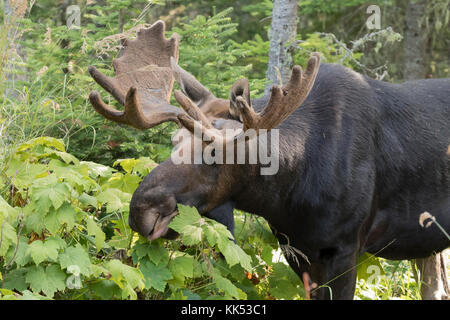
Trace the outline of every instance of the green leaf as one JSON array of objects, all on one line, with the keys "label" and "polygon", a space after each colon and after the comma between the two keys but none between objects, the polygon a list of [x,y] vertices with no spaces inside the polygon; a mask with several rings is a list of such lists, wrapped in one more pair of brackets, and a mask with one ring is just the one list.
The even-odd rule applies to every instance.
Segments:
[{"label": "green leaf", "polygon": [[87,194],[83,192],[78,199],[81,203],[87,206],[88,205],[93,206],[91,207],[97,208],[98,203],[96,198]]},{"label": "green leaf", "polygon": [[136,163],[133,169],[134,169],[135,172],[140,174],[142,176],[146,176],[153,168],[157,166],[157,163],[149,158],[147,157],[139,157],[141,158],[137,159]]},{"label": "green leaf", "polygon": [[182,238],[184,244],[190,246],[190,245],[194,245],[200,243],[202,239],[202,228],[197,226],[192,225],[188,225],[183,227]]},{"label": "green leaf", "polygon": [[114,281],[122,290],[128,284],[133,288],[137,288],[141,289],[144,288],[144,284],[142,274],[138,269],[129,266],[124,264],[120,260],[114,259],[104,263],[104,267],[110,272],[111,276],[111,280]]},{"label": "green leaf", "polygon": [[91,235],[95,237],[95,242],[97,250],[97,252],[101,250],[103,248],[105,241],[105,234],[102,230],[97,224],[91,216],[87,216],[86,221],[88,235]]},{"label": "green leaf", "polygon": [[100,203],[108,205],[106,207],[108,213],[123,209],[126,205],[126,201],[127,202],[131,200],[131,194],[125,193],[118,189],[114,188],[110,188],[101,192],[97,195],[97,199]]},{"label": "green leaf", "polygon": [[282,299],[291,300],[295,297],[300,293],[299,289],[286,279],[278,279],[276,280],[271,280],[270,284],[270,288],[269,291],[271,295],[278,299]]},{"label": "green leaf", "polygon": [[136,159],[132,158],[130,159],[120,159],[115,161],[113,165],[115,167],[118,163],[127,173],[131,173],[133,169],[137,162]]},{"label": "green leaf", "polygon": [[217,288],[222,291],[226,294],[232,297],[239,299],[241,295],[238,290],[239,290],[230,280],[223,277],[222,276],[217,270],[214,270],[213,276],[214,280],[214,283]]},{"label": "green leaf", "polygon": [[233,242],[228,240],[228,242],[219,242],[218,246],[221,252],[224,256],[229,266],[231,267],[239,263],[245,270],[250,271],[252,270],[251,261],[251,257],[244,252],[238,245]]},{"label": "green leaf", "polygon": [[281,262],[272,264],[273,271],[269,278],[269,291],[271,295],[279,299],[293,299],[299,295],[304,293],[303,285],[297,274],[287,265]]},{"label": "green leaf", "polygon": [[103,165],[92,162],[86,161],[82,161],[81,160],[80,165],[84,165],[88,167],[89,169],[90,174],[95,178],[99,177],[107,177],[111,175],[114,170],[114,169],[111,168]]},{"label": "green leaf", "polygon": [[94,277],[99,278],[102,273],[106,275],[107,273],[108,275],[108,270],[101,265],[93,264],[92,263],[91,268],[92,272]]},{"label": "green leaf", "polygon": [[184,295],[187,299],[188,300],[201,300],[201,297],[197,294],[188,289],[182,289],[183,297]]},{"label": "green leaf", "polygon": [[18,211],[17,209],[12,207],[0,196],[0,227],[4,220],[5,220],[9,217],[16,217],[18,213]]},{"label": "green leaf", "polygon": [[74,156],[68,153],[61,151],[54,151],[54,153],[62,159],[65,163],[70,164],[68,163],[72,163],[76,165],[80,164],[79,163],[79,160]]},{"label": "green leaf", "polygon": [[163,247],[159,241],[153,241],[150,243],[146,242],[146,243],[137,242],[133,248],[133,249],[137,256],[139,261],[146,257],[148,257],[156,266],[160,263],[167,264],[169,257],[168,251]]},{"label": "green leaf", "polygon": [[48,212],[52,205],[56,210],[63,204],[65,200],[68,200],[70,195],[70,191],[65,183],[57,183],[50,185],[45,185],[32,188],[32,199],[35,203],[37,210],[44,212]]},{"label": "green leaf", "polygon": [[59,261],[62,268],[66,269],[71,266],[75,266],[79,268],[80,273],[86,276],[90,276],[92,274],[91,263],[89,256],[85,248],[78,244],[74,247],[72,246],[65,249],[63,253],[59,255]]},{"label": "green leaf", "polygon": [[179,204],[178,205],[178,215],[176,215],[174,219],[170,222],[169,227],[174,230],[180,233],[183,233],[185,227],[187,226],[191,226],[195,224],[198,224],[202,218],[194,207],[190,207]]},{"label": "green leaf", "polygon": [[67,182],[69,185],[74,186],[79,186],[87,190],[92,183],[89,179],[84,178],[80,173],[73,169],[73,166],[68,166],[66,167],[55,167],[53,170],[54,173],[58,178],[61,181]]},{"label": "green leaf", "polygon": [[182,282],[186,278],[192,278],[194,275],[194,257],[189,255],[185,255],[187,256],[181,256],[177,257],[172,260],[171,261],[169,265],[169,269],[171,273],[175,278],[179,278]]},{"label": "green leaf", "polygon": [[148,288],[153,288],[163,293],[166,286],[168,280],[173,279],[173,277],[171,273],[167,267],[162,265],[155,266],[152,262],[147,260],[141,263],[140,269],[144,277],[145,287]]},{"label": "green leaf", "polygon": [[29,268],[25,278],[27,282],[35,293],[43,292],[47,296],[51,298],[54,296],[55,292],[64,290],[66,286],[65,285],[66,274],[62,271],[58,265],[50,265],[45,268],[40,265]]},{"label": "green leaf", "polygon": [[26,254],[29,254],[37,266],[44,261],[56,261],[58,257],[59,250],[65,246],[65,242],[59,238],[49,238],[44,242],[40,240],[36,240],[29,244],[26,250]]},{"label": "green leaf", "polygon": [[51,298],[43,296],[37,293],[34,293],[28,290],[26,290],[22,292],[22,297],[21,295],[20,300],[51,300]]},{"label": "green leaf", "polygon": [[167,300],[187,300],[187,297],[183,294],[182,290],[179,289],[172,292],[172,293]]},{"label": "green leaf", "polygon": [[139,176],[128,173],[124,174],[120,173],[116,173],[111,176],[106,184],[108,188],[111,188],[121,190],[126,193],[130,193],[131,194],[135,191],[139,184],[141,180]]},{"label": "green leaf", "polygon": [[13,226],[12,226],[7,222],[3,222],[3,223],[0,227],[1,232],[3,233],[2,237],[3,237],[0,248],[0,256],[4,256],[7,253],[10,246],[13,245],[15,246],[17,241],[17,235],[16,231]]},{"label": "green leaf", "polygon": [[45,218],[45,226],[48,231],[52,234],[56,234],[59,229],[65,224],[67,225],[67,230],[69,231],[75,226],[75,222],[76,212],[70,203],[65,202],[58,210],[51,208],[49,213]]},{"label": "green leaf", "polygon": [[265,245],[260,255],[264,262],[265,262],[270,265],[272,264],[273,256],[273,248],[269,245]]},{"label": "green leaf", "polygon": [[44,245],[46,244],[40,240],[36,240],[29,245],[27,249],[26,254],[29,254],[33,260],[36,265],[38,265],[42,262],[47,260],[51,260],[56,261],[58,255],[58,251],[54,248],[48,248]]},{"label": "green leaf", "polygon": [[206,221],[211,222],[211,224],[205,225],[203,226],[203,230],[207,240],[210,245],[213,246],[219,243],[228,242],[229,239],[233,239],[234,238],[232,234],[230,232],[225,226],[214,221],[210,219],[206,219]]},{"label": "green leaf", "polygon": [[27,289],[28,286],[25,281],[25,277],[27,273],[28,269],[29,268],[19,268],[21,269],[17,269],[9,271],[6,276],[3,283],[3,287],[7,289],[14,290],[22,291],[26,289]]},{"label": "green leaf", "polygon": [[93,283],[88,286],[101,298],[105,300],[109,300],[113,298],[114,297],[120,297],[121,295],[121,290],[115,282],[109,280],[105,280],[101,280]]},{"label": "green leaf", "polygon": [[6,175],[10,177],[14,185],[18,188],[26,188],[30,186],[36,179],[36,177],[48,171],[45,165],[25,162],[20,161],[16,159],[12,159],[8,164],[8,168],[6,171]]},{"label": "green leaf", "polygon": [[42,146],[52,147],[59,151],[64,152],[65,152],[65,147],[63,141],[64,140],[54,138],[52,137],[39,137],[30,140],[18,147],[17,151],[21,152],[29,149],[34,147],[38,145],[44,145]]},{"label": "green leaf", "polygon": [[40,209],[36,208],[36,203],[30,203],[24,207],[25,217],[24,221],[26,228],[26,229],[31,230],[39,234],[45,229],[45,218],[47,214],[48,211],[38,210]]}]

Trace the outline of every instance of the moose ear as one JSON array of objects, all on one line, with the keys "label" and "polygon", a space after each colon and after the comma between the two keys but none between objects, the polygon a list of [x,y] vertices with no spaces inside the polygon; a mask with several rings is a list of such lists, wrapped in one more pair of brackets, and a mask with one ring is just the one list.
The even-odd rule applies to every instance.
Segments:
[{"label": "moose ear", "polygon": [[182,92],[199,107],[202,107],[206,101],[212,98],[215,98],[213,94],[205,87],[192,75],[180,67],[172,56],[170,60],[171,64],[171,67],[174,77],[178,84]]},{"label": "moose ear", "polygon": [[244,78],[236,81],[233,85],[230,91],[230,103],[229,112],[232,117],[237,120],[242,120],[241,117],[239,109],[237,105],[237,99],[240,95],[244,99],[251,108],[250,91],[248,79]]}]

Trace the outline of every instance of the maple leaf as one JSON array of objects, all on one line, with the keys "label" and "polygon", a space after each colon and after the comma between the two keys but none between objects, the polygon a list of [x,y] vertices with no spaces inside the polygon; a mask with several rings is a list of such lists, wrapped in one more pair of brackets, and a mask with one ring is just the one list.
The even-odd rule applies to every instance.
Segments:
[{"label": "maple leaf", "polygon": [[36,186],[32,187],[32,199],[35,203],[36,209],[42,212],[48,212],[52,205],[56,210],[68,199],[70,195],[70,191],[66,183],[55,182],[54,184],[48,184]]},{"label": "maple leaf", "polygon": [[45,218],[45,227],[50,233],[55,234],[65,223],[67,226],[67,230],[71,230],[75,224],[75,219],[76,213],[74,209],[70,203],[65,203],[57,210],[52,208]]},{"label": "maple leaf", "polygon": [[44,261],[56,261],[58,257],[59,249],[61,249],[65,246],[65,242],[59,238],[52,237],[44,241],[40,240],[33,241],[26,249],[25,253],[30,255],[32,259],[35,263],[37,265]]},{"label": "maple leaf", "polygon": [[59,266],[54,264],[47,266],[44,270],[44,267],[40,265],[31,267],[29,268],[25,278],[26,282],[30,285],[31,289],[36,293],[43,292],[47,296],[51,298],[53,297],[55,292],[64,290],[66,286],[65,284],[66,274],[61,270]]},{"label": "maple leaf", "polygon": [[179,278],[180,280],[184,281],[184,278],[192,278],[194,275],[194,257],[189,255],[185,255],[187,256],[181,256],[177,257],[172,260],[171,261],[169,265],[169,269],[172,274],[175,278]]},{"label": "maple leaf", "polygon": [[65,250],[59,257],[59,261],[62,268],[66,269],[72,266],[76,266],[82,275],[89,276],[93,273],[91,266],[92,265],[88,254],[86,250],[79,243],[74,247],[72,246],[65,249]]},{"label": "maple leaf", "polygon": [[144,276],[144,280],[146,288],[153,288],[163,293],[165,288],[167,281],[173,278],[172,274],[166,266],[162,265],[155,266],[151,261],[148,260],[141,263],[140,270]]}]

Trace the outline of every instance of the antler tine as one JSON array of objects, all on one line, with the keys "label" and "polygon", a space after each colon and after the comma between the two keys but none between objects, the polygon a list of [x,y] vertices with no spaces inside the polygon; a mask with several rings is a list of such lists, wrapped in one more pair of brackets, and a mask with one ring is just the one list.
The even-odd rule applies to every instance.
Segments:
[{"label": "antler tine", "polygon": [[174,96],[177,101],[182,107],[190,117],[197,121],[200,121],[202,125],[209,129],[214,127],[210,121],[202,111],[198,107],[192,100],[179,90],[174,91]]},{"label": "antler tine", "polygon": [[[107,119],[118,123],[127,124],[139,129],[148,129],[167,121],[179,123],[177,116],[179,114],[183,111],[161,100],[150,97],[149,96],[143,105],[138,98],[136,87],[131,87],[126,96],[125,101],[125,110],[121,111],[117,110],[113,107],[103,102],[98,92],[92,91],[89,97],[90,101],[96,111]],[[146,108],[146,105],[151,106]]]},{"label": "antler tine", "polygon": [[92,66],[88,66],[88,71],[93,79],[104,89],[114,97],[121,105],[125,105],[125,96],[124,92],[120,89],[115,79],[107,76],[98,71],[96,67]]},{"label": "antler tine", "polygon": [[236,101],[241,112],[244,126],[244,131],[250,128],[257,129],[271,129],[277,126],[281,123],[301,105],[308,95],[314,83],[320,64],[320,53],[314,52],[308,62],[306,70],[303,74],[301,66],[295,66],[292,71],[291,77],[288,83],[282,88],[278,86],[272,86],[271,95],[267,104],[261,112],[257,113],[250,107],[245,99],[238,97]]},{"label": "antler tine", "polygon": [[224,143],[226,143],[226,141],[221,133],[216,129],[214,127],[211,122],[198,106],[188,97],[182,92],[177,89],[174,93],[175,98],[185,111],[187,113],[180,113],[177,117],[182,126],[189,130],[192,133],[202,140],[206,137],[206,141],[214,141]]},{"label": "antler tine", "polygon": [[198,120],[194,119],[191,115],[184,113],[180,113],[177,117],[182,126],[188,130],[193,134],[203,141],[207,141],[212,142],[221,143],[225,145],[227,141],[225,139],[222,133],[213,127],[208,127],[210,126],[205,125]]},{"label": "antler tine", "polygon": [[103,116],[108,119],[119,123],[128,124],[125,117],[124,116],[124,112],[116,110],[116,109],[104,103],[100,96],[100,94],[96,91],[92,91],[89,96],[89,99],[92,105],[97,112]]}]

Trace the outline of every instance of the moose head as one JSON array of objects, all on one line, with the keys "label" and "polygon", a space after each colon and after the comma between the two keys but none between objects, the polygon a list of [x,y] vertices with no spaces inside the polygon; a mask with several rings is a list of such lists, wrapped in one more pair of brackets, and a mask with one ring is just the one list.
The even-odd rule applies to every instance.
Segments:
[{"label": "moose head", "polygon": [[[260,162],[239,164],[239,143],[247,145],[261,135],[266,133],[278,126],[303,103],[313,85],[319,68],[320,59],[319,54],[313,53],[304,73],[299,65],[294,67],[289,82],[282,86],[273,86],[269,99],[258,113],[252,106],[248,79],[240,79],[232,86],[229,100],[217,98],[190,74],[177,65],[179,38],[175,33],[169,40],[164,37],[165,25],[161,20],[149,27],[137,31],[137,39],[124,42],[123,56],[113,61],[115,75],[113,79],[102,74],[94,67],[89,68],[90,75],[124,107],[124,111],[120,111],[104,103],[97,92],[90,93],[90,100],[96,111],[106,118],[118,123],[130,125],[139,129],[147,129],[168,121],[176,122],[181,128],[178,137],[184,137],[183,141],[176,142],[174,153],[187,155],[191,163],[177,163],[172,157],[159,165],[142,181],[133,195],[130,205],[129,223],[132,229],[151,240],[161,237],[170,237],[168,225],[177,212],[177,203],[196,207],[200,214],[205,214],[230,200],[243,199],[243,193],[251,191],[251,182],[260,179]],[[194,155],[195,146],[200,146],[200,150],[216,160],[211,163],[195,162]],[[181,109],[169,103],[174,80],[178,82],[181,91],[175,91],[174,95]],[[249,148],[244,148],[244,157],[249,159]],[[278,152],[277,145],[268,152]]]}]

